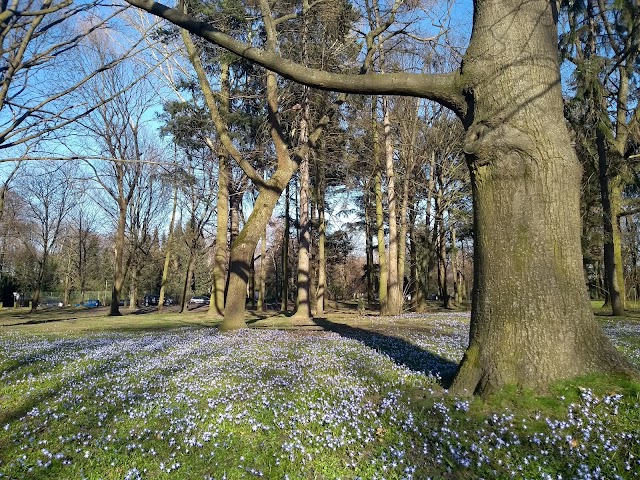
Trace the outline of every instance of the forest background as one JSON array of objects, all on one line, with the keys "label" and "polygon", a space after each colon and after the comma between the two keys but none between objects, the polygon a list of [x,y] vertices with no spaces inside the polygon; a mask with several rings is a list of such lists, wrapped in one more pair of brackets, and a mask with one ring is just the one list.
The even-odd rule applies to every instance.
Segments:
[{"label": "forest background", "polygon": [[[250,308],[292,311],[306,318],[346,302],[390,314],[427,309],[427,300],[438,299],[446,307],[465,306],[473,285],[473,240],[471,187],[463,150],[464,132],[454,115],[430,100],[388,96],[340,95],[301,87],[124,4],[96,2],[2,2],[3,75],[0,102],[0,281],[3,304],[78,305],[93,297],[110,306],[110,314],[144,305],[146,297],[158,295],[186,311],[190,297],[209,294],[211,316],[223,315],[233,243],[241,235],[259,236],[243,267],[247,295],[235,297]],[[604,300],[618,314],[639,295],[637,146],[638,140],[638,18],[629,2],[568,2],[560,12],[560,41],[565,116],[583,169],[581,211],[585,285],[591,297]],[[184,8],[226,32],[309,65],[334,72],[441,73],[459,67],[470,30],[470,4],[409,1],[270,2],[268,11],[256,2],[224,1],[187,3]]]}]

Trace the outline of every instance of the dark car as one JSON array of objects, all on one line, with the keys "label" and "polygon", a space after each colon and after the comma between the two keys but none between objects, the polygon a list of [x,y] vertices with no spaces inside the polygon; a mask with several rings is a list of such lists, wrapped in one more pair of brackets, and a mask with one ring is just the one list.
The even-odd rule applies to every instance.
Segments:
[{"label": "dark car", "polygon": [[159,295],[146,295],[143,300],[144,307],[145,306],[157,306],[159,303]]},{"label": "dark car", "polygon": [[[146,295],[143,300],[143,305],[146,307],[151,306],[155,306],[159,305],[160,300],[160,296],[155,294],[153,295]],[[163,303],[164,307],[172,304],[173,302],[171,298],[165,297]]]},{"label": "dark car", "polygon": [[82,306],[86,308],[94,308],[101,307],[102,303],[97,299],[89,299],[84,302],[83,302]]}]

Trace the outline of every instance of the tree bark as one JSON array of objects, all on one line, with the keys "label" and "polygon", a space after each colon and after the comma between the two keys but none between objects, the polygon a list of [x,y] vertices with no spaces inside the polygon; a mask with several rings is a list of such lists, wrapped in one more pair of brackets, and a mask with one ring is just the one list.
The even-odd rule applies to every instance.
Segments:
[{"label": "tree bark", "polygon": [[126,272],[124,261],[125,233],[127,209],[127,204],[121,201],[119,204],[119,211],[114,250],[115,261],[114,264],[114,278],[111,298],[111,302],[109,316],[120,316],[119,305],[119,300],[123,285]]},{"label": "tree bark", "polygon": [[375,169],[374,187],[376,216],[377,238],[377,245],[379,269],[378,290],[379,294],[380,312],[383,316],[388,314],[388,274],[387,261],[385,247],[384,220],[382,196],[382,166],[380,158],[380,149],[379,145],[377,107],[378,100],[375,95],[372,99],[372,138],[373,158]]},{"label": "tree bark", "polygon": [[[229,249],[227,234],[229,226],[229,185],[231,172],[229,162],[229,155],[225,147],[220,146],[218,153],[219,176],[218,181],[216,238],[214,250],[214,263],[212,271],[213,280],[212,295],[208,313],[210,317],[220,317],[224,316],[225,294],[225,288],[227,281],[227,272]],[[221,69],[220,82],[221,87],[220,96],[220,110],[228,115],[230,107],[229,100],[230,93],[229,78],[229,63],[223,60],[220,65]]]},{"label": "tree bark", "polygon": [[419,300],[420,302],[419,294],[420,290],[418,276],[418,251],[416,241],[416,232],[415,226],[417,215],[417,206],[415,203],[415,199],[412,199],[412,206],[409,212],[409,238],[410,272],[410,280],[411,310],[415,312],[418,310]]},{"label": "tree bark", "polygon": [[171,258],[173,239],[173,233],[175,221],[175,217],[177,208],[177,199],[178,189],[177,185],[174,185],[173,202],[172,212],[170,222],[168,234],[166,242],[166,247],[164,263],[159,296],[158,311],[162,313],[164,306],[166,288],[168,279],[170,259]]},{"label": "tree bark", "polygon": [[259,276],[259,294],[258,298],[257,307],[258,311],[267,311],[266,298],[266,257],[267,253],[266,244],[266,238],[267,234],[266,230],[265,230],[261,239],[260,271]]},{"label": "tree bark", "polygon": [[[436,210],[435,227],[437,227],[438,236],[437,243],[437,264],[438,282],[440,297],[444,308],[452,308],[451,299],[448,290],[447,267],[446,238],[446,230],[444,220],[444,195],[441,175],[438,175],[439,185],[435,200]],[[438,169],[440,174],[442,169]]]},{"label": "tree bark", "polygon": [[285,188],[296,168],[283,169],[277,170],[271,180],[275,187],[267,189],[262,189],[257,199],[252,212],[242,230],[237,237],[231,247],[231,252],[229,276],[229,287],[223,322],[220,327],[221,331],[226,331],[246,328],[246,323],[244,319],[246,292],[247,283],[249,279],[251,258],[270,218],[272,212],[282,192]]},{"label": "tree bark", "polygon": [[[137,283],[139,270],[138,271],[137,258],[133,262],[130,278],[129,310],[134,310],[137,308],[138,298],[138,287]],[[134,251],[131,255],[135,255]]]},{"label": "tree bark", "polygon": [[370,309],[372,305],[374,286],[373,277],[374,264],[373,257],[373,243],[372,239],[373,225],[374,220],[371,218],[375,216],[371,212],[371,192],[370,185],[366,185],[365,189],[364,200],[365,237],[366,253],[366,264],[367,304]]},{"label": "tree bark", "polygon": [[[429,169],[429,178],[427,184],[427,193],[425,211],[425,226],[423,238],[423,251],[420,260],[419,290],[421,294],[418,305],[418,311],[425,311],[427,307],[427,301],[429,297],[430,273],[433,261],[433,251],[435,235],[438,227],[434,224],[433,232],[430,231],[431,221],[432,200],[434,195],[435,181],[435,172],[436,158],[435,151],[432,151],[430,156]],[[432,238],[429,237],[432,232]]]},{"label": "tree bark", "polygon": [[557,39],[555,3],[517,0],[483,0],[476,3],[472,41],[465,56],[463,75],[476,79],[468,97],[473,108],[473,118],[466,117],[467,132],[464,147],[470,169],[474,196],[475,256],[473,304],[469,345],[452,387],[453,392],[467,391],[488,394],[508,384],[541,389],[560,379],[596,372],[631,373],[632,368],[605,336],[594,319],[584,287],[581,269],[579,200],[581,170],[566,129],[563,113],[557,55]]},{"label": "tree bark", "polygon": [[[299,236],[298,259],[297,282],[296,312],[293,317],[304,319],[308,319],[312,317],[311,310],[311,300],[310,289],[311,279],[310,262],[311,224],[309,216],[309,209],[310,205],[309,196],[310,173],[309,172],[309,154],[307,153],[301,160],[299,170],[300,185],[299,186],[299,225],[300,229]],[[302,114],[300,122],[300,135],[299,137],[300,145],[304,145],[308,140],[309,103],[305,86],[305,92],[303,100]]]},{"label": "tree bark", "polygon": [[622,273],[621,240],[621,236],[618,216],[620,204],[619,200],[621,194],[619,185],[620,181],[617,176],[610,173],[609,164],[607,158],[606,141],[602,132],[598,129],[596,139],[599,163],[599,173],[603,219],[603,240],[605,277],[607,281],[607,287],[609,303],[612,309],[612,316],[624,316],[624,277]]},{"label": "tree bark", "polygon": [[285,213],[283,234],[282,257],[282,273],[281,306],[281,311],[285,312],[288,311],[288,302],[289,270],[288,266],[289,248],[289,219],[290,187],[287,183],[285,195]]},{"label": "tree bark", "polygon": [[399,315],[402,311],[401,278],[399,278],[398,265],[398,258],[399,240],[397,218],[397,202],[395,184],[394,149],[391,131],[390,116],[389,107],[387,97],[383,97],[383,129],[385,149],[385,159],[387,182],[387,193],[389,218],[388,222],[389,232],[388,286],[388,293],[387,314],[392,315]]},{"label": "tree bark", "polygon": [[318,279],[316,295],[316,310],[315,315],[320,316],[324,315],[326,292],[326,259],[325,248],[326,234],[325,211],[324,188],[324,175],[322,171],[323,166],[318,166],[316,175],[317,195],[316,193],[318,212],[318,230],[319,234],[318,245]]},{"label": "tree bark", "polygon": [[182,293],[180,301],[180,306],[179,313],[184,313],[188,310],[187,307],[187,298],[188,294],[194,267],[195,259],[194,249],[190,245],[187,265],[187,269],[185,273],[185,277],[183,283]]}]

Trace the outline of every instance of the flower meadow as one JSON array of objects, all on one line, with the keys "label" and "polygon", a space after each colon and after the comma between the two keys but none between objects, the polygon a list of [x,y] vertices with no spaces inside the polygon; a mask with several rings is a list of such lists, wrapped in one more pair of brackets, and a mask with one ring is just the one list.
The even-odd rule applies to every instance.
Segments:
[{"label": "flower meadow", "polygon": [[[264,478],[271,479],[377,479],[478,478],[607,479],[640,477],[640,390],[637,386],[590,388],[589,383],[560,386],[547,397],[533,397],[521,391],[492,402],[448,396],[441,384],[454,372],[468,338],[468,314],[435,314],[427,316],[405,315],[395,327],[392,320],[370,317],[370,329],[346,327],[336,332],[253,329],[229,335],[219,334],[215,328],[188,327],[150,332],[61,335],[9,332],[0,333],[0,478],[120,479],[191,478],[206,479]],[[633,362],[640,366],[640,324],[608,324],[604,329]],[[384,323],[384,333],[375,330]]]}]

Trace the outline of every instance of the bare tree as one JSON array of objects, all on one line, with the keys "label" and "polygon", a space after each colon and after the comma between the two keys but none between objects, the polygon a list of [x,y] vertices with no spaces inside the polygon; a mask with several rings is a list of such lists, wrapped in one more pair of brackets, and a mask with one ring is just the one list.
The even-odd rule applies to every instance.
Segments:
[{"label": "bare tree", "polygon": [[49,260],[53,250],[57,244],[66,217],[74,206],[75,196],[70,164],[44,164],[31,166],[26,174],[21,177],[19,184],[20,193],[25,198],[27,210],[27,217],[33,224],[33,228],[28,230],[23,236],[24,245],[36,261],[37,267],[32,281],[33,291],[31,312],[35,312],[39,304],[45,273],[49,265]]},{"label": "bare tree", "polygon": [[101,102],[81,102],[75,94],[80,88],[102,72],[116,65],[134,50],[135,44],[90,71],[84,72],[74,67],[74,56],[82,51],[84,38],[106,26],[126,8],[97,0],[85,2],[46,0],[39,2],[32,0],[3,0],[0,15],[0,150],[7,149],[46,137],[53,132],[72,123],[94,109]]},{"label": "bare tree", "polygon": [[[113,214],[117,225],[114,242],[114,276],[111,299],[110,315],[119,315],[119,303],[122,290],[132,257],[125,258],[127,219],[130,205],[135,196],[143,174],[143,155],[152,151],[144,134],[144,120],[152,99],[151,92],[146,81],[139,82],[132,87],[132,79],[138,77],[137,72],[130,66],[126,69],[119,67],[112,70],[92,84],[86,95],[91,98],[110,99],[79,122],[81,132],[94,142],[86,142],[81,147],[69,145],[81,154],[96,155],[111,160],[106,162],[85,161],[91,173],[93,180],[102,187],[115,208],[113,211],[110,206],[102,205],[108,212]],[[107,52],[98,50],[98,59],[108,56]]]}]

